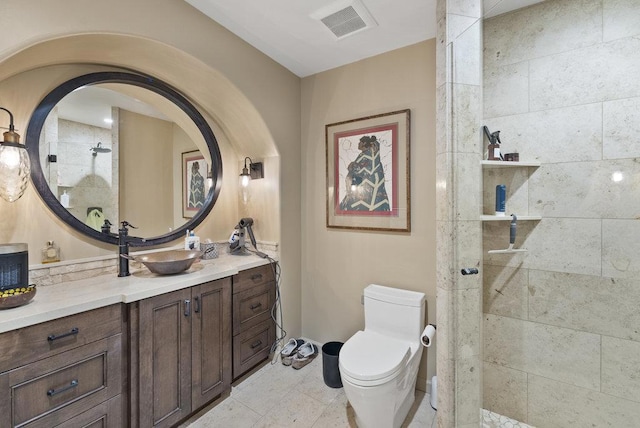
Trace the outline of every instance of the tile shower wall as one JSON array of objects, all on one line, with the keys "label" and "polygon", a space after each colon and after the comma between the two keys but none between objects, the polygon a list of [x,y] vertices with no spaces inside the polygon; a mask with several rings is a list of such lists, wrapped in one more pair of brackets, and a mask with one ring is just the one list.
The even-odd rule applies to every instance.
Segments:
[{"label": "tile shower wall", "polygon": [[633,426],[640,418],[640,222],[640,162],[640,3],[635,0],[549,0],[531,7],[484,21],[484,119],[490,130],[500,130],[504,152],[519,152],[521,161],[541,161],[541,167],[515,170],[494,169],[484,172],[483,204],[490,209],[496,182],[508,185],[507,213],[541,215],[541,221],[519,222],[517,244],[530,251],[513,255],[487,255],[486,250],[504,248],[508,242],[508,222],[486,222],[483,226],[484,273],[483,286],[483,408],[538,427]]},{"label": "tile shower wall", "polygon": [[480,388],[482,367],[480,334],[482,281],[480,275],[461,276],[460,266],[479,266],[481,259],[481,228],[478,214],[480,203],[480,166],[477,155],[480,151],[481,93],[481,15],[482,5],[480,0],[437,0],[438,31],[436,52],[437,60],[436,186],[437,294],[436,304],[438,336],[437,368],[438,378],[438,427],[477,428],[480,423],[481,392]]}]

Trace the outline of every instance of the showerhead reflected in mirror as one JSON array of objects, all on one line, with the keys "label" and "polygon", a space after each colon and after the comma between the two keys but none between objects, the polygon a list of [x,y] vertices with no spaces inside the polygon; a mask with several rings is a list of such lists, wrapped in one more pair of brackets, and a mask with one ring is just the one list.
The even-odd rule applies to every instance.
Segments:
[{"label": "showerhead reflected in mirror", "polygon": [[[137,225],[135,245],[153,245],[175,239],[185,230],[202,221],[214,203],[221,183],[221,161],[219,149],[211,129],[194,107],[169,87],[151,78],[128,73],[106,72],[83,76],[65,83],[48,95],[35,112],[27,130],[27,146],[38,164],[32,177],[38,192],[57,215],[75,228],[97,239],[113,243],[113,237],[106,237],[100,230],[105,219],[115,226],[123,219]],[[200,152],[213,171],[214,180],[205,190],[206,197],[202,209],[192,218],[183,217],[182,152]],[[63,194],[69,197],[68,207],[64,208],[59,202]]]}]

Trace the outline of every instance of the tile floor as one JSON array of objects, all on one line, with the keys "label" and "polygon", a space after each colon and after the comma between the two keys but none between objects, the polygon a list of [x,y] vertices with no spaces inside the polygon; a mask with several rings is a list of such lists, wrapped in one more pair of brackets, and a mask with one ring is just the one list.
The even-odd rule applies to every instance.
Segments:
[{"label": "tile floor", "polygon": [[[322,372],[322,355],[300,370],[284,366],[278,361],[274,364],[268,362],[256,369],[249,375],[234,383],[230,394],[209,406],[181,425],[181,428],[198,428],[221,427],[227,428],[296,426],[310,428],[356,427],[353,411],[346,399],[343,388],[333,389],[324,384]],[[436,428],[436,413],[429,404],[429,395],[421,391],[416,391],[416,400],[403,426],[409,428]]]}]

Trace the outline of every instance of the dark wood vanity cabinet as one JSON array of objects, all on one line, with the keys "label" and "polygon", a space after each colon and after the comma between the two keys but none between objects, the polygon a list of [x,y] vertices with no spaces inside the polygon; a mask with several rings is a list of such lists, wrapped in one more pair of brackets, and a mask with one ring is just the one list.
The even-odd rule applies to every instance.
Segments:
[{"label": "dark wood vanity cabinet", "polygon": [[231,377],[231,278],[227,278],[160,295],[129,305],[130,316],[131,378],[130,386],[131,394],[130,423],[131,427],[171,427],[222,393],[230,389]]},{"label": "dark wood vanity cabinet", "polygon": [[123,358],[123,305],[117,304],[7,332],[0,335],[0,390],[4,398],[0,402],[0,427],[46,428],[57,427],[91,427],[118,428],[124,425],[124,415],[122,411]]},{"label": "dark wood vanity cabinet", "polygon": [[264,360],[269,356],[271,347],[275,340],[275,326],[271,312],[275,299],[275,279],[272,265],[265,265],[240,272],[233,276],[233,378],[236,379]]}]

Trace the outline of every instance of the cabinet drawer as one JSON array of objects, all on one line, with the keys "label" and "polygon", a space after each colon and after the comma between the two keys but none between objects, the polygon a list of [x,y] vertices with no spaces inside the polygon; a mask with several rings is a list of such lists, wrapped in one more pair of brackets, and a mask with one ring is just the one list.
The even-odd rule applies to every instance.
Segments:
[{"label": "cabinet drawer", "polygon": [[121,332],[122,314],[121,304],[117,304],[27,327],[4,333],[0,335],[0,372],[4,371],[36,361]]},{"label": "cabinet drawer", "polygon": [[258,267],[243,271],[233,276],[233,292],[234,294],[245,291],[255,286],[258,286],[274,280],[273,270],[271,264]]},{"label": "cabinet drawer", "polygon": [[268,320],[247,330],[233,338],[234,346],[234,364],[233,368],[234,378],[238,377],[269,356],[271,346],[275,338],[275,327],[272,321]]},{"label": "cabinet drawer", "polygon": [[249,328],[267,320],[271,320],[271,309],[275,299],[274,282],[268,282],[265,284],[255,286],[247,290],[233,295],[233,335],[237,335],[241,332],[245,331]]},{"label": "cabinet drawer", "polygon": [[122,396],[119,395],[91,409],[67,421],[55,426],[55,428],[121,428],[123,425]]},{"label": "cabinet drawer", "polygon": [[6,399],[0,402],[0,427],[52,427],[93,407],[121,393],[121,335],[116,335],[19,368],[0,375],[0,390]]}]

